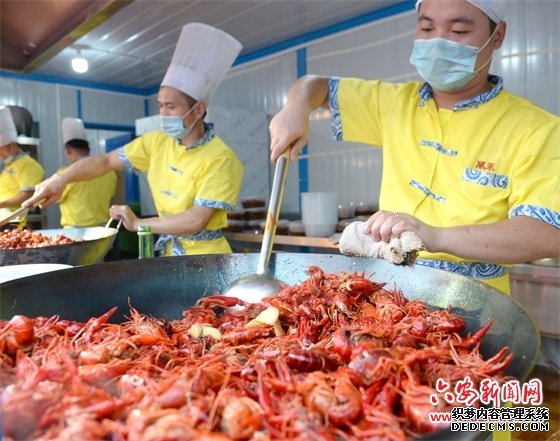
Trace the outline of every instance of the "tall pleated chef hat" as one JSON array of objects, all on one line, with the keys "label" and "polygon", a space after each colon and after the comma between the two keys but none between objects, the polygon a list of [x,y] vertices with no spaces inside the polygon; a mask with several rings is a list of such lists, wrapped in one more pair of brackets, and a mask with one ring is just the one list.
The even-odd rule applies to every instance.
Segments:
[{"label": "tall pleated chef hat", "polygon": [[82,120],[78,118],[67,117],[62,120],[62,132],[63,144],[66,144],[68,141],[76,139],[87,141],[87,136],[85,130],[84,125]]},{"label": "tall pleated chef hat", "polygon": [[[507,4],[506,0],[465,0],[467,1],[487,15],[494,23],[498,23],[504,19],[507,7]],[[422,1],[422,0],[416,0],[416,7],[417,11]]]},{"label": "tall pleated chef hat", "polygon": [[175,49],[171,63],[160,86],[169,86],[177,89],[197,100],[203,100],[208,103],[213,94],[224,78],[243,47],[235,38],[223,31],[208,25],[200,23],[191,23],[183,26],[180,36]]},{"label": "tall pleated chef hat", "polygon": [[18,136],[16,128],[10,109],[7,107],[0,107],[0,146],[4,146],[16,141]]}]

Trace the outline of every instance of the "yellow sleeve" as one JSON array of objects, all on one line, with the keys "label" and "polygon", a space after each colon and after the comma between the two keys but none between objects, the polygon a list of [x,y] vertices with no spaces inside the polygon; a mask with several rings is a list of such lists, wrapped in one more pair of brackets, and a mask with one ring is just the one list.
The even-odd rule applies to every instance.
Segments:
[{"label": "yellow sleeve", "polygon": [[521,215],[530,216],[541,220],[560,228],[560,148],[560,119],[554,116],[536,125],[535,124],[525,139],[520,140],[523,152],[514,165],[511,191],[509,199],[510,212],[509,218]]},{"label": "yellow sleeve", "polygon": [[376,80],[364,80],[353,78],[332,78],[329,83],[329,101],[334,139],[368,144],[376,146],[384,146],[385,136],[391,136],[393,132],[402,130],[402,124],[410,119],[410,112],[418,107],[421,82],[393,83]]},{"label": "yellow sleeve", "polygon": [[381,145],[381,133],[378,100],[380,81],[369,81],[352,78],[343,78],[338,81],[338,88],[335,81],[331,80],[329,96],[333,121],[337,119],[337,111],[340,124],[340,133],[334,136],[339,140],[358,142],[375,145]]},{"label": "yellow sleeve", "polygon": [[137,138],[119,149],[119,156],[127,168],[137,172],[144,172],[148,170],[152,149],[166,141],[166,136],[160,131],[148,133]]},{"label": "yellow sleeve", "polygon": [[197,183],[197,188],[194,205],[228,209],[233,209],[236,205],[241,186],[243,175],[243,166],[239,160],[231,150],[230,152],[207,160],[204,164],[204,168],[199,175],[200,177]]}]

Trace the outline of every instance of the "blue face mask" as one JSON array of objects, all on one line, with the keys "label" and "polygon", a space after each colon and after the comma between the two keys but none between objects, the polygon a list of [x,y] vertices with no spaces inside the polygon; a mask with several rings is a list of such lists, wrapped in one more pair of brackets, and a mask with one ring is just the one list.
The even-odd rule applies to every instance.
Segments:
[{"label": "blue face mask", "polygon": [[430,40],[418,39],[414,40],[413,50],[410,59],[410,63],[415,66],[419,75],[433,88],[439,91],[445,92],[449,92],[457,89],[468,83],[471,79],[491,61],[491,56],[486,63],[477,70],[475,70],[475,66],[478,54],[488,43],[492,38],[494,34],[492,34],[488,41],[480,48],[455,42],[441,38],[429,39]]},{"label": "blue face mask", "polygon": [[183,124],[183,119],[187,116],[194,110],[195,106],[193,106],[187,113],[182,116],[168,116],[160,115],[160,122],[161,130],[169,136],[179,140],[184,138],[190,134],[196,122],[196,120],[188,127],[185,128]]}]

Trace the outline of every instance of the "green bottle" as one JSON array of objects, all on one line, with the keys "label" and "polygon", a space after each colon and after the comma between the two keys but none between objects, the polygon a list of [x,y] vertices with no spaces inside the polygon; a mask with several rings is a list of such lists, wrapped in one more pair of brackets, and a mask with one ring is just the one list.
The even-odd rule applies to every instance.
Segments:
[{"label": "green bottle", "polygon": [[139,258],[150,258],[154,257],[154,249],[153,236],[151,231],[151,227],[147,225],[139,225],[137,232],[138,236],[138,240]]}]

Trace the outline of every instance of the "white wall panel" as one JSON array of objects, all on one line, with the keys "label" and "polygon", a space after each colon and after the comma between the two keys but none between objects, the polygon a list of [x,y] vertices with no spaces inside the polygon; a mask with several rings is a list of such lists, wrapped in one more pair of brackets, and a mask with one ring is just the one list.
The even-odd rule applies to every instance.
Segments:
[{"label": "white wall panel", "polygon": [[133,95],[88,89],[83,89],[81,93],[82,95],[82,117],[85,121],[99,123],[134,126],[136,118],[144,117],[144,97]]},{"label": "white wall panel", "polygon": [[506,89],[528,99],[547,110],[555,114],[560,114],[560,36],[558,32],[558,23],[560,19],[560,3],[556,0],[525,0],[511,2],[506,17],[507,27],[506,38],[502,47],[496,54],[491,71],[503,77]]},{"label": "white wall panel", "polygon": [[209,112],[209,118],[215,125],[215,131],[236,153],[238,157],[244,165],[244,177],[239,197],[239,201],[246,197],[255,196],[263,197],[267,200],[270,192],[269,181],[269,172],[268,168],[269,160],[267,137],[266,133],[268,129],[268,120],[265,112],[246,109],[213,105]]},{"label": "white wall panel", "polygon": [[271,114],[275,113],[283,106],[288,88],[296,79],[297,66],[295,53],[290,53],[233,68],[217,91],[213,99],[213,103],[222,105],[253,109]]}]

